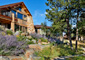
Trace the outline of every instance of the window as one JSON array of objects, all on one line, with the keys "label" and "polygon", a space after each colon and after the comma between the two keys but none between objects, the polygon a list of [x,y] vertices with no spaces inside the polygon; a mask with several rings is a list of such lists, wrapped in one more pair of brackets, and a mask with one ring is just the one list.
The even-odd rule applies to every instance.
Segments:
[{"label": "window", "polygon": [[10,11],[2,11],[1,13],[2,15],[11,16],[10,13]]},{"label": "window", "polygon": [[27,20],[27,16],[25,14],[23,17],[24,20]]},{"label": "window", "polygon": [[12,14],[13,12],[15,17],[16,17],[16,11],[12,10]]},{"label": "window", "polygon": [[18,18],[23,20],[23,14],[18,13],[17,15],[17,19]]}]

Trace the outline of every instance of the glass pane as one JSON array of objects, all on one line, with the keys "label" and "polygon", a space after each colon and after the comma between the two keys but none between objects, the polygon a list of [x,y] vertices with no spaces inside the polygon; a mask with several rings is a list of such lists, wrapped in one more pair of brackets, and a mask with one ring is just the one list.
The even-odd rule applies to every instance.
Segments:
[{"label": "glass pane", "polygon": [[16,17],[16,11],[12,10],[12,14],[13,12],[15,17]]},{"label": "glass pane", "polygon": [[17,19],[18,18],[23,20],[23,14],[18,13],[17,15]]}]

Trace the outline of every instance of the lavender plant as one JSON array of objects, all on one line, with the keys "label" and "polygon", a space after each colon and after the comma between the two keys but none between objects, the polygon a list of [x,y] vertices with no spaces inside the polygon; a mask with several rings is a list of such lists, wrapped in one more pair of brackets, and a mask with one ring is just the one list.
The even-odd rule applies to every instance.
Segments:
[{"label": "lavender plant", "polygon": [[24,49],[27,48],[26,41],[22,40],[23,41],[18,41],[16,37],[12,35],[9,36],[9,35],[2,36],[4,35],[0,34],[0,55],[8,55],[6,54],[14,55],[18,55],[22,53],[24,53]]}]

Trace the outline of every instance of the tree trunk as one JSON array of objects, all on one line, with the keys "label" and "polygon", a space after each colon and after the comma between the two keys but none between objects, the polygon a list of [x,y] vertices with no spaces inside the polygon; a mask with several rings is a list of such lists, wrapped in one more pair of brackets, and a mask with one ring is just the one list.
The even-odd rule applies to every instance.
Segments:
[{"label": "tree trunk", "polygon": [[77,19],[76,30],[76,39],[75,50],[77,53],[77,47],[78,35],[78,20],[79,12],[77,12]]},{"label": "tree trunk", "polygon": [[70,26],[69,21],[70,20],[66,19],[67,25],[67,31],[68,41],[69,39],[71,49],[73,49],[71,38],[71,30]]},{"label": "tree trunk", "polygon": [[77,53],[77,47],[78,35],[78,29],[76,29],[76,42],[75,49]]}]

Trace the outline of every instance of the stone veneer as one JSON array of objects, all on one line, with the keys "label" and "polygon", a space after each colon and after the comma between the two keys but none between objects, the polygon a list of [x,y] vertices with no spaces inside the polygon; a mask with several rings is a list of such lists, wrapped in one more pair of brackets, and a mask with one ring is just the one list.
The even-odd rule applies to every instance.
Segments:
[{"label": "stone veneer", "polygon": [[32,16],[27,16],[27,31],[30,33],[35,33],[35,30],[33,22]]}]

